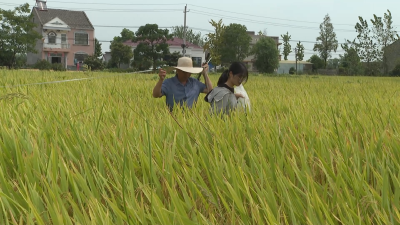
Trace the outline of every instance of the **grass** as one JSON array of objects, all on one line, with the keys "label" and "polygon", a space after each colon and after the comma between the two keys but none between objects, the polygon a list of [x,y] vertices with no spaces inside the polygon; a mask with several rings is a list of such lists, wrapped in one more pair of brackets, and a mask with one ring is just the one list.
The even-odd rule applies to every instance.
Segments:
[{"label": "grass", "polygon": [[[163,99],[153,99],[150,93],[156,82],[154,75],[124,74],[0,71],[0,86],[5,86],[81,78],[81,77],[102,78],[63,83],[0,88],[0,224],[400,224],[400,117],[399,78],[296,76],[274,77],[251,76],[245,87],[251,99],[252,111],[249,115],[239,114],[222,119],[208,116],[208,105],[201,94],[197,106],[191,110],[177,110],[170,115]],[[219,76],[212,75],[214,85]]]}]

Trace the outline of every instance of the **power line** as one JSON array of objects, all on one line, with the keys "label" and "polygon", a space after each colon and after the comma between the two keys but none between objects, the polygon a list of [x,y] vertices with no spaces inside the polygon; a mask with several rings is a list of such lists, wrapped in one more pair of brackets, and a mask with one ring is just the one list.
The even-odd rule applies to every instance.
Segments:
[{"label": "power line", "polygon": [[[216,11],[231,13],[236,15],[236,14],[249,16],[254,17],[264,18],[271,19],[287,21],[296,22],[308,23],[321,24],[318,22],[305,21],[297,20],[285,19],[281,18],[271,17],[261,16],[249,14],[242,13],[230,11],[223,10],[212,8],[205,7],[192,4],[187,4],[196,7],[213,10]],[[356,25],[346,24],[332,24],[335,25],[348,26],[352,26],[354,27]]]},{"label": "power line", "polygon": [[[214,14],[207,12],[196,10],[191,10],[194,11],[193,14],[197,14],[199,15],[216,17],[220,18],[231,19],[237,21],[245,22],[249,23],[258,24],[263,24],[273,26],[286,27],[290,28],[305,29],[320,30],[320,28],[319,27],[315,27],[299,26],[287,24],[274,23],[256,20],[235,17],[223,15]],[[355,30],[337,29],[335,29],[335,31],[350,32],[355,32]]]},{"label": "power line", "polygon": [[160,3],[162,4],[126,4],[110,3],[105,3],[93,2],[89,3],[77,2],[71,2],[55,1],[50,1],[53,2],[65,4],[78,4],[83,5],[81,4],[94,5],[136,5],[134,6],[143,5],[147,6],[150,5],[182,5],[186,3],[180,3],[166,4]]}]

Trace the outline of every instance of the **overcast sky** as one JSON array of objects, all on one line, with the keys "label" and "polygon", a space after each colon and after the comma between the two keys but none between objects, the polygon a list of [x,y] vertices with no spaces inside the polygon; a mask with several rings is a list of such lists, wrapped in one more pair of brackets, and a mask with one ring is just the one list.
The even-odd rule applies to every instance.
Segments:
[{"label": "overcast sky", "polygon": [[[91,0],[81,1],[73,0],[67,1],[59,0],[55,1],[49,0],[47,4],[49,8],[55,8],[85,11],[95,28],[96,38],[102,41],[103,52],[110,50],[108,41],[120,33],[124,26],[136,32],[137,27],[150,23],[155,23],[162,27],[170,27],[184,24],[184,8],[186,3],[189,11],[187,15],[187,26],[195,31],[204,34],[208,33],[214,29],[209,23],[210,19],[217,20],[222,19],[225,25],[232,23],[237,23],[245,25],[249,31],[255,31],[266,30],[268,36],[279,36],[287,32],[291,35],[293,41],[291,44],[293,49],[298,41],[302,41],[305,47],[305,61],[313,54],[313,46],[316,38],[319,34],[319,26],[326,14],[330,15],[339,43],[343,43],[345,39],[353,39],[357,36],[354,27],[358,20],[358,15],[368,20],[373,18],[373,14],[383,17],[384,13],[389,9],[392,14],[396,30],[400,31],[400,0],[301,0],[270,1],[260,0],[238,1],[234,3],[230,0],[209,0],[184,2],[179,0],[172,0],[168,1],[162,0],[135,1],[121,0],[106,1],[102,0]],[[0,8],[11,9],[28,1],[16,0],[10,1],[0,0]],[[340,47],[337,52],[333,53],[333,57],[338,57],[344,52]],[[32,0],[27,2],[33,6],[36,2]],[[294,53],[290,53],[289,59],[294,59]]]}]

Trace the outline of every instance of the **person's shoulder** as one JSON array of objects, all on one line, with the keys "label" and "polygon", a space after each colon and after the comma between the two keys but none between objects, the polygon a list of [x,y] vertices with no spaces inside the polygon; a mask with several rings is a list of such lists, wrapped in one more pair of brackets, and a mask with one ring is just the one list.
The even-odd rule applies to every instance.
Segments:
[{"label": "person's shoulder", "polygon": [[210,99],[214,99],[218,101],[225,97],[229,97],[232,93],[233,97],[234,95],[231,91],[224,87],[216,87],[210,92],[209,97]]},{"label": "person's shoulder", "polygon": [[164,79],[163,83],[166,84],[170,84],[174,82],[174,78],[176,77],[172,77]]}]

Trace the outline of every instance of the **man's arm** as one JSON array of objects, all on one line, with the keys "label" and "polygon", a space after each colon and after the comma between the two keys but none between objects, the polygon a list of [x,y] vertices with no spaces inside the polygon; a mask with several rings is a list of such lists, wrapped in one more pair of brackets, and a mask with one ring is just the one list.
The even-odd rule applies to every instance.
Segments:
[{"label": "man's arm", "polygon": [[155,98],[159,98],[163,96],[162,91],[162,85],[166,75],[166,71],[162,69],[160,69],[159,74],[160,79],[159,80],[153,90],[153,97]]},{"label": "man's arm", "polygon": [[205,65],[203,71],[203,75],[205,79],[205,83],[206,87],[203,91],[202,93],[206,93],[206,94],[210,92],[213,88],[211,81],[209,78],[208,73],[208,65]]}]

